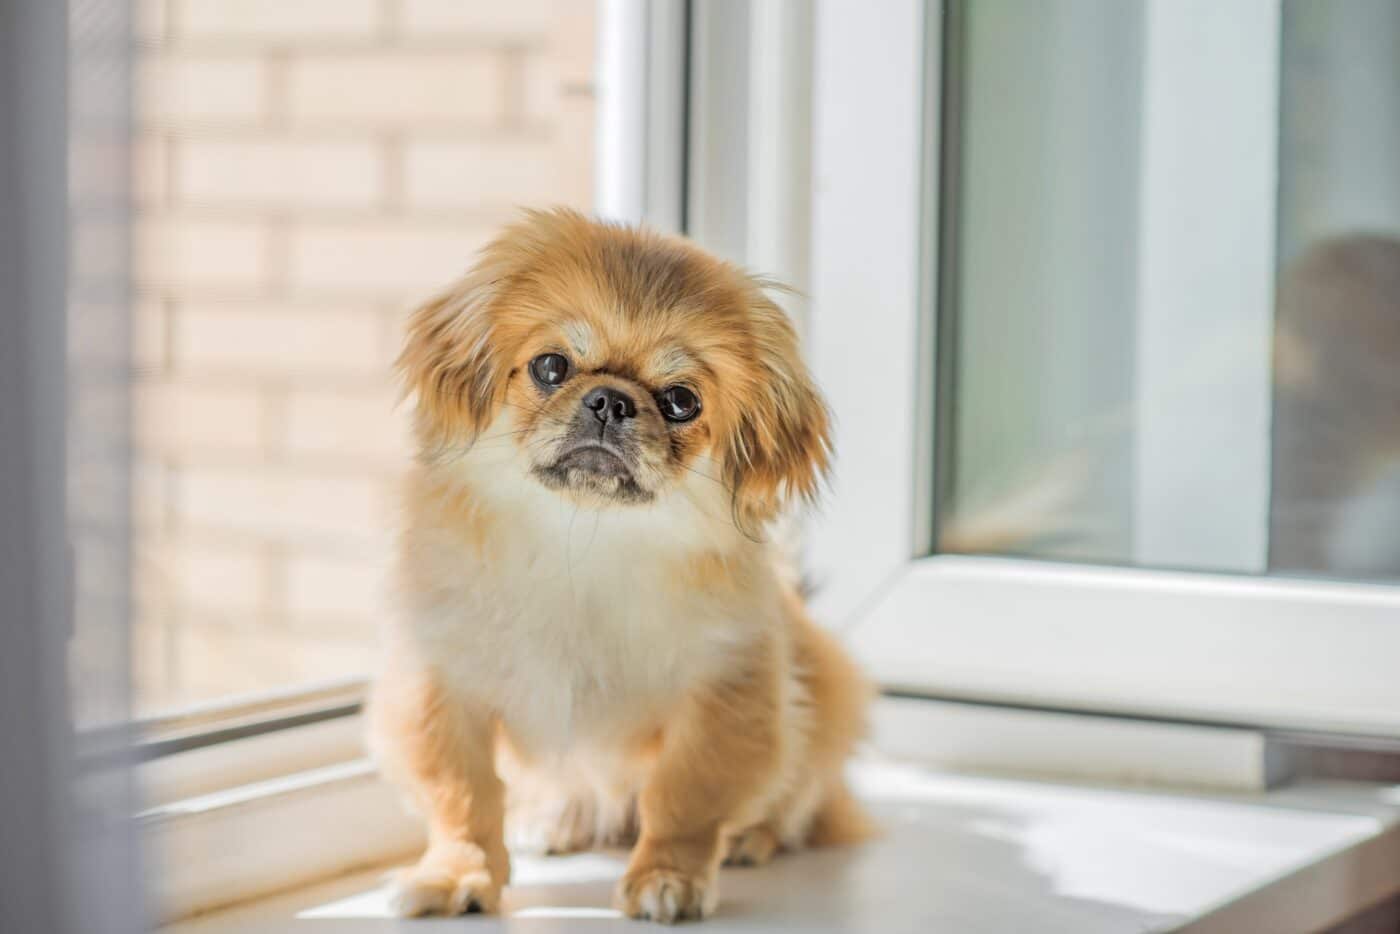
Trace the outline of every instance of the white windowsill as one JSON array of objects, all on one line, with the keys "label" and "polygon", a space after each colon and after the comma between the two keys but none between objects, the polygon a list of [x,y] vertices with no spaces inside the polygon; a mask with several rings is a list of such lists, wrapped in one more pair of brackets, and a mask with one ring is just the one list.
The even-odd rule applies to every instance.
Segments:
[{"label": "white windowsill", "polygon": [[[1366,785],[1307,785],[1259,794],[1180,794],[950,775],[911,765],[864,763],[854,770],[860,789],[886,826],[882,838],[860,847],[783,856],[766,869],[724,870],[720,913],[705,925],[706,931],[1028,931],[1085,934],[1177,930],[1197,932],[1300,931],[1323,928],[1400,890],[1400,790]],[[380,871],[356,874],[170,925],[169,934],[318,930],[369,932],[438,930],[511,931],[643,930],[612,913],[609,893],[624,864],[624,853],[600,853],[558,858],[518,858],[502,917],[403,922],[388,917]]]}]

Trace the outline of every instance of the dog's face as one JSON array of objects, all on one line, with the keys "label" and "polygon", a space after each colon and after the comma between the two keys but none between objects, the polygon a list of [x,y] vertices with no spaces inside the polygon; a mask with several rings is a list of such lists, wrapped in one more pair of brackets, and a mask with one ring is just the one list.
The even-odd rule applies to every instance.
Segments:
[{"label": "dog's face", "polygon": [[796,337],[786,317],[749,276],[682,241],[588,220],[570,211],[530,214],[486,247],[471,274],[414,314],[400,365],[418,401],[418,433],[426,456],[453,456],[486,436],[517,451],[519,469],[557,494],[587,506],[629,508],[648,505],[684,489],[688,478],[699,476],[725,487],[736,519],[746,524],[766,522],[790,497],[811,498],[826,468],[829,449],[827,412],[798,354]]}]

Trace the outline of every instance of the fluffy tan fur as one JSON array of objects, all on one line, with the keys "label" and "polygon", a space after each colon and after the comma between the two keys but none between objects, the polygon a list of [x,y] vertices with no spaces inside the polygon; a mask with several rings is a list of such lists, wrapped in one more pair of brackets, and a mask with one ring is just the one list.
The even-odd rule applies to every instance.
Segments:
[{"label": "fluffy tan fur", "polygon": [[[415,409],[420,456],[406,486],[398,578],[401,608],[387,628],[385,661],[370,704],[371,744],[386,774],[406,790],[429,824],[429,850],[398,882],[397,905],[405,915],[494,909],[509,875],[505,812],[545,821],[535,838],[554,851],[636,839],[616,900],[627,915],[665,921],[702,917],[714,908],[720,861],[761,864],[781,848],[856,840],[869,826],[844,784],[842,766],[862,731],[867,685],[839,647],[809,619],[764,539],[765,528],[789,502],[815,497],[828,462],[828,415],[799,355],[793,328],[756,280],[683,241],[557,212],[532,213],[488,245],[472,272],[413,316],[400,363]],[[626,425],[626,480],[559,469],[589,391],[601,386],[628,395],[638,409]],[[663,419],[656,394],[682,384],[701,398],[700,415],[681,424]],[[531,380],[530,360],[548,352],[568,358],[569,379],[555,388]]]}]

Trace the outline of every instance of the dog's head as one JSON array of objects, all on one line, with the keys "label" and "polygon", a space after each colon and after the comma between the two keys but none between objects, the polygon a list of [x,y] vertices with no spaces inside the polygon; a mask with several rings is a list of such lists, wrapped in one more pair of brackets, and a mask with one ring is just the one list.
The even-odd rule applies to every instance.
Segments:
[{"label": "dog's head", "polygon": [[532,212],[485,247],[473,271],[413,314],[399,365],[417,404],[417,432],[426,457],[452,457],[480,445],[507,446],[518,469],[558,495],[591,507],[636,508],[684,493],[698,479],[723,486],[738,524],[749,529],[768,520],[791,498],[812,498],[829,464],[828,413],[800,357],[792,324],[753,278],[680,239],[593,221],[570,211]]}]

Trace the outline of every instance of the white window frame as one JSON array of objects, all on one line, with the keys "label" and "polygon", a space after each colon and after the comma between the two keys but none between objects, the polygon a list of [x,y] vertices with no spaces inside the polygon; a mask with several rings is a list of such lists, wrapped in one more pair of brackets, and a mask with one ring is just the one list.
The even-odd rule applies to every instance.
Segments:
[{"label": "white window frame", "polygon": [[685,0],[598,0],[595,212],[603,218],[628,223],[646,223],[665,232],[680,233],[685,226],[689,6]]},{"label": "white window frame", "polygon": [[[934,400],[933,314],[936,278],[934,233],[937,204],[941,3],[889,0],[876,18],[856,4],[827,0],[816,7],[812,293],[808,352],[837,418],[837,466],[830,503],[808,532],[809,562],[823,584],[818,606],[883,686],[931,696],[1261,727],[1305,729],[1383,736],[1400,736],[1400,683],[1392,661],[1400,656],[1400,588],[1347,583],[1083,566],[934,554],[930,545]],[[1247,12],[1277,29],[1280,0],[1261,0]],[[1170,236],[1172,218],[1163,214],[1153,236]],[[1271,265],[1255,263],[1254,275],[1272,277]],[[926,81],[935,101],[925,107]],[[1258,213],[1240,222],[1258,226]]]}]

